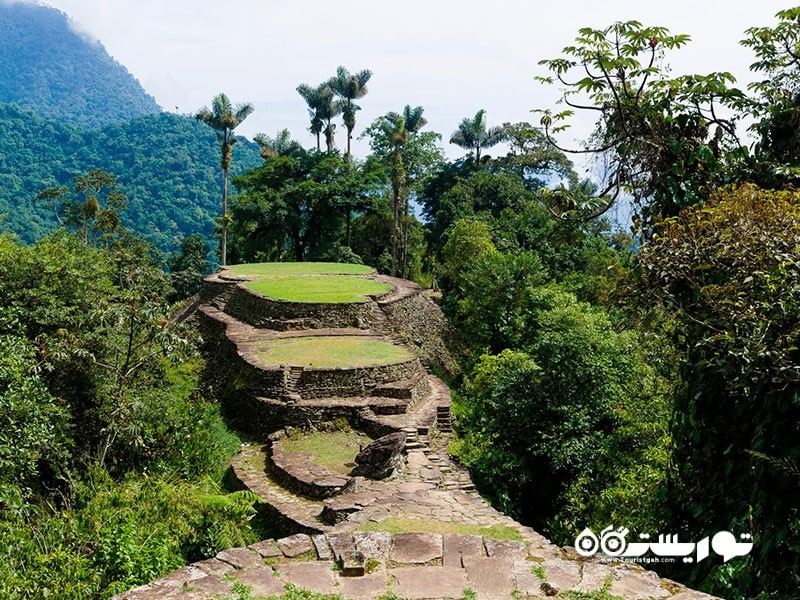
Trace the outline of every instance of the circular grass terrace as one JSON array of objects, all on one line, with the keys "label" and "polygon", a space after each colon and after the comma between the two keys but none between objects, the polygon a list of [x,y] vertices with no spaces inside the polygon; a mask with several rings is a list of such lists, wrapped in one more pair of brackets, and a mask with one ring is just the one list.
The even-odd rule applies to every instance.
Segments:
[{"label": "circular grass terrace", "polygon": [[340,263],[302,263],[259,263],[236,265],[228,268],[229,275],[251,278],[242,285],[248,289],[273,300],[303,303],[364,303],[369,296],[379,296],[391,291],[392,286],[364,276],[376,273],[373,268],[363,265]]},{"label": "circular grass terrace", "polygon": [[248,281],[242,284],[248,289],[274,300],[303,303],[355,303],[366,302],[368,296],[381,295],[391,291],[391,285],[374,280],[362,277],[343,275],[306,275],[304,276],[289,276],[259,279]]},{"label": "circular grass terrace", "polygon": [[348,368],[369,367],[402,363],[412,359],[414,355],[406,349],[386,341],[366,336],[302,336],[259,341],[254,343],[255,355],[259,361],[268,366],[286,365],[323,368]]},{"label": "circular grass terrace", "polygon": [[226,267],[230,274],[238,276],[271,277],[321,275],[362,275],[374,273],[376,271],[371,267],[363,265],[343,263],[315,262],[283,262],[281,263],[255,263],[236,265]]},{"label": "circular grass terrace", "polygon": [[308,431],[283,437],[278,442],[285,453],[308,453],[312,462],[343,475],[350,475],[355,465],[354,461],[357,454],[374,440],[364,433],[350,429],[345,430],[325,431]]}]

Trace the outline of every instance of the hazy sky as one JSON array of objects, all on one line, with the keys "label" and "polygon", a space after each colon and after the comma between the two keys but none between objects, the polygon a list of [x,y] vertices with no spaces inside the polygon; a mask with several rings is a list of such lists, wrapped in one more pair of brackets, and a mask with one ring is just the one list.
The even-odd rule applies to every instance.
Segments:
[{"label": "hazy sky", "polygon": [[[572,42],[580,26],[602,28],[615,21],[635,19],[647,25],[664,25],[674,33],[690,33],[693,42],[668,57],[674,73],[728,70],[746,82],[752,54],[737,44],[748,26],[773,24],[776,11],[793,5],[776,0],[744,1],[675,0],[655,2],[624,0],[550,0],[546,2],[515,0],[408,0],[390,3],[380,0],[135,0],[48,0],[48,4],[69,14],[80,29],[100,40],[112,56],[126,66],[165,110],[193,113],[222,91],[235,102],[250,101],[257,110],[237,131],[247,136],[261,131],[271,135],[286,126],[304,145],[312,145],[305,104],[295,90],[299,83],[316,84],[333,75],[338,64],[352,71],[368,68],[373,71],[369,94],[360,101],[356,134],[377,116],[408,104],[424,106],[429,128],[441,133],[449,156],[459,156],[462,151],[446,143],[461,119],[485,108],[490,126],[506,121],[536,120],[530,109],[552,105],[553,94],[533,81],[534,74],[545,74],[537,61],[558,56],[562,48]],[[358,157],[367,151],[363,142],[353,150]],[[340,125],[337,146],[344,144],[344,127]]]}]

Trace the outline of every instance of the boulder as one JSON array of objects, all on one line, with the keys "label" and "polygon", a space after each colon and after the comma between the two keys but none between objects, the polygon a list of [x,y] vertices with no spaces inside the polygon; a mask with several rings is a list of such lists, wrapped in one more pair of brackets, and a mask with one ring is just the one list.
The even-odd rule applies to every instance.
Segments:
[{"label": "boulder", "polygon": [[402,466],[402,453],[405,446],[406,434],[402,432],[395,432],[377,439],[362,450],[355,458],[356,467],[353,471],[353,475],[379,480],[389,478],[398,472]]}]

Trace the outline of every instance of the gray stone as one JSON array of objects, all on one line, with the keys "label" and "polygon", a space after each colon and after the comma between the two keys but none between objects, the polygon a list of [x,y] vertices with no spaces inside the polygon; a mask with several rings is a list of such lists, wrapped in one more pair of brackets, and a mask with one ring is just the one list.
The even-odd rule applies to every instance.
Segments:
[{"label": "gray stone", "polygon": [[485,539],[485,546],[489,557],[499,557],[508,558],[514,560],[523,560],[527,558],[528,552],[525,542],[510,540]]},{"label": "gray stone", "polygon": [[514,563],[512,559],[499,557],[464,557],[463,561],[470,587],[480,598],[493,599],[504,599],[509,597],[509,592],[515,588],[515,579],[513,573]]},{"label": "gray stone", "polygon": [[283,554],[290,559],[312,551],[314,547],[309,536],[304,534],[297,534],[277,540],[278,546]]},{"label": "gray stone", "polygon": [[180,587],[186,583],[193,580],[205,577],[208,573],[198,567],[193,565],[185,566],[154,581],[153,584],[157,586],[170,587]]},{"label": "gray stone", "polygon": [[341,574],[346,577],[356,577],[363,576],[366,571],[366,560],[363,554],[357,550],[344,552],[342,555],[341,562]]},{"label": "gray stone", "polygon": [[614,577],[610,594],[621,596],[627,600],[646,600],[651,599],[655,600],[669,597],[673,595],[662,587],[660,578],[653,571],[645,571],[634,565],[623,563],[614,569],[613,573]]},{"label": "gray stone", "polygon": [[259,556],[254,552],[246,548],[232,548],[218,553],[215,558],[219,560],[227,563],[238,569],[242,569],[253,566],[257,566],[262,564]]},{"label": "gray stone", "polygon": [[385,571],[369,574],[360,577],[343,577],[338,580],[339,584],[338,591],[346,598],[354,600],[372,600],[386,593],[387,589],[387,576]]},{"label": "gray stone", "polygon": [[485,556],[483,537],[476,535],[451,534],[447,534],[443,536],[443,565],[447,567],[463,567],[462,557],[480,557]]},{"label": "gray stone", "polygon": [[581,581],[581,574],[580,563],[575,561],[561,560],[545,560],[541,565],[546,575],[548,583],[559,591],[571,589]]},{"label": "gray stone", "polygon": [[282,552],[274,540],[269,539],[247,546],[252,550],[258,553],[263,558],[272,558],[282,556]]},{"label": "gray stone", "polygon": [[[397,582],[393,591],[398,597],[415,599],[426,598],[461,598],[465,589],[469,587],[465,571],[459,568],[432,566],[434,567],[412,567],[398,568],[389,570],[389,574]],[[510,589],[508,594],[510,598]]]},{"label": "gray stone", "polygon": [[348,552],[352,552],[356,550],[352,534],[338,534],[336,535],[328,535],[327,538],[333,552],[334,557],[337,561],[341,561],[344,553]]},{"label": "gray stone", "polygon": [[188,586],[191,592],[195,594],[212,595],[217,594],[226,595],[230,590],[231,586],[230,582],[215,575],[207,575],[209,576],[194,580]]},{"label": "gray stone", "polygon": [[317,558],[320,560],[330,560],[334,559],[332,550],[325,535],[323,533],[310,536],[317,553]]},{"label": "gray stone", "polygon": [[354,533],[353,538],[356,549],[368,560],[374,560],[385,563],[387,559],[391,545],[392,537],[390,533],[384,532],[378,532],[374,533]]},{"label": "gray stone", "polygon": [[353,475],[366,477],[377,480],[389,478],[397,473],[402,468],[402,453],[405,446],[406,434],[401,431],[386,435],[376,440],[363,449],[355,458],[356,467],[353,471]]},{"label": "gray stone", "polygon": [[193,563],[193,565],[209,575],[223,575],[228,573],[234,569],[234,567],[228,563],[220,561],[215,558],[211,558]]},{"label": "gray stone", "polygon": [[582,564],[581,573],[581,581],[571,589],[575,591],[586,592],[593,592],[602,589],[607,579],[613,575],[611,569],[608,565],[594,562],[587,561]]},{"label": "gray stone", "polygon": [[312,562],[290,562],[282,564],[278,567],[279,576],[283,581],[291,583],[296,586],[310,590],[322,594],[333,594],[337,592],[335,585],[336,581],[333,568],[333,563],[329,561],[314,561]]},{"label": "gray stone", "polygon": [[260,568],[249,568],[241,571],[237,571],[234,575],[237,580],[243,584],[251,587],[253,596],[260,596],[277,595],[281,594],[285,591],[283,582],[279,579],[271,568],[262,565]]},{"label": "gray stone", "polygon": [[406,534],[398,534],[394,536],[390,556],[393,561],[400,564],[422,564],[442,558],[443,545],[442,536],[437,534],[419,533],[410,533]]}]

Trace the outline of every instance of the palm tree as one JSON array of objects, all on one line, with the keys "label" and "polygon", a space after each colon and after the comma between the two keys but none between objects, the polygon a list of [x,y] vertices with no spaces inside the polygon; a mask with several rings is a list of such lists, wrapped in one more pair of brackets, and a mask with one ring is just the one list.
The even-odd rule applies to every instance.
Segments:
[{"label": "palm tree", "polygon": [[229,219],[227,208],[227,186],[229,169],[232,162],[232,149],[237,140],[233,133],[236,127],[242,122],[254,111],[254,107],[248,103],[244,103],[233,106],[230,100],[223,92],[213,98],[211,108],[203,107],[196,113],[195,118],[214,129],[221,146],[221,165],[223,172],[223,185],[221,231],[221,246],[220,257],[222,266],[226,266],[227,242],[227,230]]},{"label": "palm tree", "polygon": [[475,161],[480,162],[481,149],[491,147],[503,141],[506,135],[505,128],[501,126],[497,126],[487,129],[485,116],[486,110],[480,109],[472,119],[468,118],[464,118],[450,138],[450,143],[457,145],[471,152],[475,151]]},{"label": "palm tree", "polygon": [[368,91],[366,85],[372,75],[371,70],[363,70],[353,74],[349,73],[343,66],[339,66],[335,77],[330,80],[329,85],[333,90],[343,101],[342,111],[344,123],[347,129],[347,147],[345,159],[349,161],[351,154],[351,148],[352,132],[355,126],[355,112],[361,108],[352,101],[362,98]]},{"label": "palm tree", "polygon": [[326,146],[328,154],[333,153],[335,125],[331,121],[342,111],[342,105],[336,101],[334,92],[329,81],[314,87],[307,84],[301,84],[296,89],[306,102],[308,106],[308,111],[311,118],[311,124],[310,131],[317,136],[317,149],[320,150],[320,134],[324,132],[326,140]]},{"label": "palm tree", "polygon": [[277,133],[276,137],[273,138],[263,133],[258,133],[253,137],[253,141],[259,145],[261,157],[265,159],[281,156],[290,156],[302,148],[301,144],[295,140],[291,139],[291,135],[288,129],[283,129]]},{"label": "palm tree", "polygon": [[[392,163],[391,178],[393,197],[392,273],[395,277],[398,273],[398,246],[401,253],[400,262],[403,266],[403,275],[405,275],[407,235],[408,199],[404,192],[406,181],[406,171],[404,163],[404,149],[409,140],[409,136],[420,130],[428,122],[422,115],[424,109],[420,106],[413,108],[406,104],[402,114],[390,112],[385,115],[381,123],[381,129],[390,146]],[[404,209],[405,219],[401,220],[401,204]]]}]

